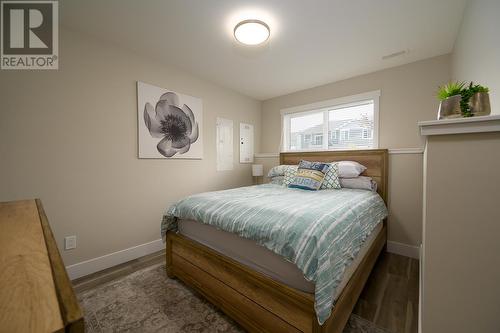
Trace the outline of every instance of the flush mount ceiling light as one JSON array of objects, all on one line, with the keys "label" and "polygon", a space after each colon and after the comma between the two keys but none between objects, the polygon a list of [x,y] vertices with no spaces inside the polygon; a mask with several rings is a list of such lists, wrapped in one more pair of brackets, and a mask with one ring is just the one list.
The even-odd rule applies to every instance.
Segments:
[{"label": "flush mount ceiling light", "polygon": [[253,19],[251,20],[245,20],[240,22],[235,26],[234,31],[234,36],[236,40],[246,45],[256,45],[260,44],[264,42],[269,38],[270,34],[270,29],[268,25],[262,21]]}]

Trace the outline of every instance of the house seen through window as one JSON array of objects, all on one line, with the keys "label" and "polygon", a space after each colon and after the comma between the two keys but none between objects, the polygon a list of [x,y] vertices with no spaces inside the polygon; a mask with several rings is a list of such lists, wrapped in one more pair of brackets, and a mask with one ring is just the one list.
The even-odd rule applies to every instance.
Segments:
[{"label": "house seen through window", "polygon": [[370,99],[347,104],[343,104],[314,110],[285,114],[283,118],[284,138],[284,147],[286,151],[301,150],[334,150],[365,149],[376,148],[376,142],[374,142],[375,122],[375,99]]}]

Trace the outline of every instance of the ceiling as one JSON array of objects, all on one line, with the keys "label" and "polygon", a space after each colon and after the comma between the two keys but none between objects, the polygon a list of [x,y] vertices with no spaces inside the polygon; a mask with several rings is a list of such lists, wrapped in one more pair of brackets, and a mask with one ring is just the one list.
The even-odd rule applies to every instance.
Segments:
[{"label": "ceiling", "polygon": [[[61,20],[62,25],[74,30],[84,32],[184,70],[198,76],[257,99],[261,100],[383,69],[451,52],[460,24],[466,0],[252,0],[105,0],[66,0],[60,2]],[[232,29],[237,22],[251,18],[263,19],[271,28],[271,37],[263,46],[251,47],[238,44],[232,36]],[[406,54],[383,60],[382,56],[408,50]]]}]

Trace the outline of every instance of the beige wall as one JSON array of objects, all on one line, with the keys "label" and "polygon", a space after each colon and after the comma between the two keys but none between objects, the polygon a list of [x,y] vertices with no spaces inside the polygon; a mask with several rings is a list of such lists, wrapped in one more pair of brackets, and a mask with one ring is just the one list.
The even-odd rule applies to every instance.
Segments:
[{"label": "beige wall", "polygon": [[489,87],[492,109],[492,113],[496,114],[500,114],[500,41],[499,37],[500,27],[500,1],[496,0],[469,0],[465,9],[464,15],[460,30],[455,45],[452,60],[452,75],[454,79],[462,81],[473,81]]},{"label": "beige wall", "polygon": [[[250,166],[238,164],[238,151],[235,145],[235,171],[216,172],[215,135],[215,122],[217,115],[235,120],[235,134],[234,143],[238,142],[238,121],[255,124],[256,151],[259,151],[261,103],[173,68],[164,66],[124,50],[99,42],[76,33],[63,30],[60,35],[60,71],[1,71],[0,76],[0,201],[40,197],[44,204],[60,248],[66,235],[78,236],[78,249],[62,252],[66,265],[71,264],[155,240],[160,238],[160,221],[163,210],[176,200],[190,193],[241,186],[252,182]],[[137,111],[136,80],[143,81],[203,99],[203,134],[205,154],[203,160],[146,160],[137,158]]]},{"label": "beige wall", "polygon": [[[422,148],[424,142],[418,131],[417,121],[435,119],[438,105],[435,95],[438,86],[449,81],[451,74],[449,54],[369,74],[271,99],[263,102],[262,123],[262,152],[279,152],[281,126],[280,109],[376,90],[381,90],[380,105],[380,148]],[[421,240],[422,194],[422,154],[394,154],[390,156],[389,203],[390,212],[389,225],[389,240],[410,245],[419,245]],[[277,159],[270,161],[266,159],[266,166],[279,163]]]},{"label": "beige wall", "polygon": [[443,135],[429,136],[427,148],[425,206],[423,273],[422,322],[422,332],[429,333],[450,332],[461,333],[477,332],[486,333],[500,332],[500,290],[498,286],[500,279],[500,267],[498,260],[500,245],[498,238],[500,234],[499,204],[500,164],[500,132],[487,133]]}]

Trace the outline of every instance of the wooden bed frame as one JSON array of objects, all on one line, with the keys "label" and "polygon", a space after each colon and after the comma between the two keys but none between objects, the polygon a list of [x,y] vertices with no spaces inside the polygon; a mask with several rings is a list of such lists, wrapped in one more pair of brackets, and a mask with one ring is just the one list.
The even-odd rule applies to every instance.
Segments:
[{"label": "wooden bed frame", "polygon": [[[172,232],[167,232],[166,251],[166,263],[167,275],[172,278],[176,277],[196,290],[250,332],[290,332],[341,333],[378,257],[386,243],[386,220],[383,227],[340,295],[328,320],[322,326],[318,324],[314,307],[314,295],[297,290],[274,280],[244,265],[188,238]],[[384,149],[373,150],[306,152],[280,153],[280,164],[297,164],[302,159],[327,162],[342,160],[356,161],[367,167],[364,175],[372,177],[378,184],[378,192],[387,203],[388,167],[388,151]]]}]

